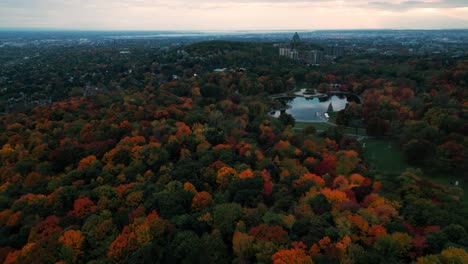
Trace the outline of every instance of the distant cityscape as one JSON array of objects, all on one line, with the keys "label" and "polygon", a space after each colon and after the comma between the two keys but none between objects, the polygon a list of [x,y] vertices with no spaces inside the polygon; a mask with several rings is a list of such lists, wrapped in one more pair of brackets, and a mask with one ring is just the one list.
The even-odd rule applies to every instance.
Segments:
[{"label": "distant cityscape", "polygon": [[[125,79],[136,74],[148,65],[126,65],[129,58],[140,62],[146,59],[157,71],[164,72],[163,77],[156,75],[157,85],[183,76],[175,70],[165,73],[170,64],[164,63],[176,58],[178,63],[202,63],[222,55],[216,52],[205,57],[185,51],[190,44],[206,41],[234,41],[258,43],[271,43],[276,50],[277,56],[298,64],[313,66],[321,66],[334,65],[339,59],[367,59],[382,56],[387,57],[396,56],[413,57],[424,56],[428,59],[440,57],[447,58],[462,58],[468,55],[468,30],[345,30],[343,31],[300,31],[295,33],[286,31],[206,32],[172,32],[62,31],[0,31],[0,112],[6,113],[48,104],[72,95],[90,95],[125,88],[112,82],[107,86],[97,80],[97,76],[110,76],[110,69],[104,70],[100,64],[91,64],[95,71],[91,74],[79,74],[71,68],[65,71],[61,69],[65,65],[56,63],[64,59],[63,55],[76,54],[68,58],[73,61],[78,56],[97,56],[91,50],[98,48],[107,53],[107,63],[119,62],[120,66],[111,70]],[[34,82],[25,79],[23,84],[18,82],[19,68],[36,74],[42,72],[47,73]],[[221,67],[209,70],[222,71],[232,70],[230,65],[218,65]],[[37,87],[38,83],[47,86],[46,91]],[[158,62],[153,62],[152,57],[158,58]]]},{"label": "distant cityscape", "polygon": [[283,57],[288,58],[294,61],[303,62],[307,64],[318,65],[332,62],[335,58],[344,56],[344,47],[335,45],[326,46],[323,50],[321,49],[311,49],[309,45],[304,45],[301,40],[299,35],[296,31],[291,42],[287,43],[275,44],[279,47],[279,55]]}]

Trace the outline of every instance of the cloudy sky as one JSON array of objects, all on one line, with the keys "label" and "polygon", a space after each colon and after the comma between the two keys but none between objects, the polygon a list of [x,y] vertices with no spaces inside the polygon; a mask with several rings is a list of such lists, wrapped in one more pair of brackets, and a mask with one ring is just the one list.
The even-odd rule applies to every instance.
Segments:
[{"label": "cloudy sky", "polygon": [[412,0],[408,1],[390,0],[374,0],[368,1],[354,0],[181,0],[0,0],[0,28],[31,28],[129,30],[277,30],[322,29],[392,28],[415,29],[468,28],[468,0]]}]

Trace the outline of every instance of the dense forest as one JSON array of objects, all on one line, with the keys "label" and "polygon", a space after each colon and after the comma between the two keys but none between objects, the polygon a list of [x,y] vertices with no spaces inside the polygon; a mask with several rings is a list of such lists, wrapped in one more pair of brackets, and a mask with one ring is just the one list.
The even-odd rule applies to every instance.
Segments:
[{"label": "dense forest", "polygon": [[[110,78],[112,62],[100,65],[103,75],[93,75],[102,87],[112,81],[121,82],[124,89],[114,89],[86,96],[70,93],[63,100],[22,112],[8,114],[0,118],[0,261],[6,263],[461,263],[468,263],[468,210],[462,189],[433,183],[425,178],[426,174],[440,173],[465,178],[467,169],[467,107],[468,61],[463,59],[403,57],[339,58],[336,64],[315,68],[281,59],[271,44],[222,42],[205,42],[153,56],[162,62],[136,66],[137,75],[119,68],[115,72],[128,72],[119,79]],[[298,85],[313,86],[324,92],[336,89],[330,83],[341,83],[339,90],[361,95],[362,103],[350,103],[346,109],[337,114],[337,127],[321,133],[312,128],[294,129],[294,120],[268,116],[273,102],[267,95],[292,90]],[[362,144],[356,139],[345,134],[341,128],[358,124],[369,136],[397,140],[410,167],[395,177],[382,177],[363,156]],[[83,61],[96,60],[96,56],[106,57],[106,53],[97,53]],[[79,77],[85,69],[78,65],[73,66]],[[225,67],[233,70],[217,73],[211,69]]]}]

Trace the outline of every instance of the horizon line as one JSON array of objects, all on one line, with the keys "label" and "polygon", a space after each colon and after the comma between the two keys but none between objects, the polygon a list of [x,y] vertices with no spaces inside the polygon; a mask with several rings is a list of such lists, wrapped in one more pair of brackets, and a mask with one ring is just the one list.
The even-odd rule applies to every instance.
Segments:
[{"label": "horizon line", "polygon": [[70,31],[93,32],[266,32],[295,32],[293,31],[302,32],[327,31],[357,31],[361,30],[372,31],[432,31],[455,30],[468,30],[468,26],[467,28],[364,28],[342,29],[338,28],[332,29],[229,29],[225,30],[215,29],[82,29],[60,28],[46,28],[12,27],[0,27],[0,31]]}]

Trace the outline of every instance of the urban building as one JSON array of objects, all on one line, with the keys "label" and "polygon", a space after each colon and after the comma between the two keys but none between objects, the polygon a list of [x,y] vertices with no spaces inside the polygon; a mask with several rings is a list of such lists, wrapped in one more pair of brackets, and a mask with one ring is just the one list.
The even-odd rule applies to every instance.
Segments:
[{"label": "urban building", "polygon": [[296,32],[290,42],[276,44],[273,46],[279,48],[279,56],[287,58],[296,61],[312,65],[318,65],[330,63],[334,63],[333,62],[335,58],[344,56],[344,47],[335,45],[331,45],[327,46],[322,50],[318,49],[316,45],[310,45],[309,43],[303,42]]},{"label": "urban building", "polygon": [[319,50],[313,50],[311,51],[306,51],[304,54],[304,61],[309,64],[315,64],[317,65],[323,63],[324,59],[324,52]]},{"label": "urban building", "polygon": [[293,60],[298,60],[299,58],[299,52],[297,50],[289,48],[280,48],[279,51],[279,55],[283,57],[286,57]]},{"label": "urban building", "polygon": [[325,55],[330,56],[336,57],[340,57],[344,55],[344,47],[338,46],[328,46],[326,47],[325,48]]}]

